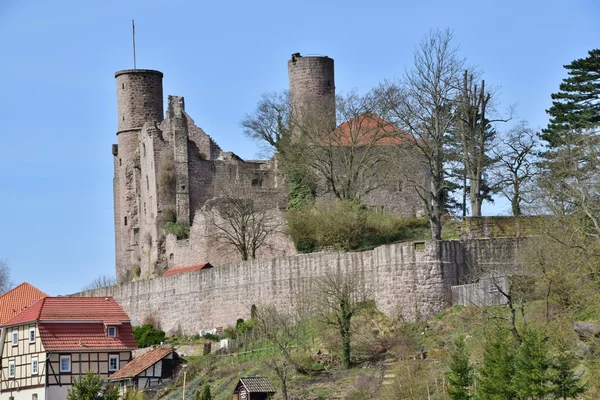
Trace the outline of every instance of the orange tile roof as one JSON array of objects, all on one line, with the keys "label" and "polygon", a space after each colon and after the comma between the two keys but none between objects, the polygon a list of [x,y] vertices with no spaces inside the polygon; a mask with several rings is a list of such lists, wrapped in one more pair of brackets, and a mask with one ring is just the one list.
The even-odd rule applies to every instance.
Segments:
[{"label": "orange tile roof", "polygon": [[127,365],[108,377],[108,381],[113,381],[131,378],[136,376],[159,361],[173,352],[173,349],[164,347],[159,347],[154,349],[150,350],[129,362]]},{"label": "orange tile roof", "polygon": [[0,296],[0,326],[27,308],[40,299],[48,296],[48,295],[27,282],[24,282]]},{"label": "orange tile roof", "polygon": [[163,276],[168,276],[180,273],[194,271],[204,269],[212,268],[213,266],[209,263],[202,263],[194,265],[183,267],[169,269],[163,273]]},{"label": "orange tile roof", "polygon": [[128,323],[118,326],[117,337],[108,337],[103,323],[81,322],[83,323],[39,323],[38,326],[41,340],[46,351],[65,350],[74,350],[78,351],[95,350],[127,350],[136,349],[137,345],[133,336],[131,325]]},{"label": "orange tile roof", "polygon": [[337,146],[357,146],[380,145],[397,145],[401,144],[405,141],[399,137],[408,135],[390,122],[385,120],[373,113],[365,113],[341,124],[331,134],[332,145]]},{"label": "orange tile roof", "polygon": [[39,321],[43,322],[52,321],[70,322],[75,321],[97,321],[109,324],[117,324],[121,322],[130,321],[129,317],[116,301],[111,297],[45,297],[21,313],[7,321],[4,325],[14,325],[28,322]]}]

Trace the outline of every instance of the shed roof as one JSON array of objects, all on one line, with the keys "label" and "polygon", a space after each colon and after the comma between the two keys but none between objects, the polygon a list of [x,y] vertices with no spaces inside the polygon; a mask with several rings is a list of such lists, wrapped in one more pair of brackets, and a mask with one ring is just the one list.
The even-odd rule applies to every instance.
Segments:
[{"label": "shed roof", "polygon": [[206,262],[207,263],[202,263],[190,266],[175,268],[170,269],[164,272],[163,276],[167,276],[174,275],[179,273],[188,272],[211,268],[213,267],[210,263]]},{"label": "shed roof", "polygon": [[265,377],[244,377],[239,380],[234,391],[234,394],[237,394],[242,386],[245,387],[248,393],[275,393],[276,389],[269,380]]},{"label": "shed roof", "polygon": [[115,381],[135,377],[147,369],[173,352],[172,348],[159,347],[148,351],[138,357],[135,358],[124,367],[119,370],[112,375],[108,377],[108,381]]}]

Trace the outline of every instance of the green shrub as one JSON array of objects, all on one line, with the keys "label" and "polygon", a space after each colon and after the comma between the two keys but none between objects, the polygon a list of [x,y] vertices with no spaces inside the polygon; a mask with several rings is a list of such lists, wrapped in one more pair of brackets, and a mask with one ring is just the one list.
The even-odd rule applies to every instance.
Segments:
[{"label": "green shrub", "polygon": [[174,205],[167,205],[163,207],[160,218],[160,223],[164,225],[165,223],[169,222],[173,222],[173,223],[177,221],[177,213],[176,209]]},{"label": "green shrub", "polygon": [[215,342],[219,342],[220,340],[220,336],[218,335],[213,334],[209,333],[206,333],[201,337]]},{"label": "green shrub", "polygon": [[189,236],[189,227],[179,222],[166,222],[163,224],[163,228],[167,234],[168,233],[175,235],[179,239],[187,239]]},{"label": "green shrub", "polygon": [[325,201],[300,210],[290,210],[287,214],[288,229],[298,251],[304,253],[312,252],[330,248],[337,251],[351,251],[371,249],[376,246],[401,240],[427,237],[428,231],[428,223],[426,219],[420,218],[398,218],[372,210],[359,203],[351,201]]},{"label": "green shrub", "polygon": [[156,345],[159,344],[165,340],[165,332],[161,330],[157,330],[150,324],[145,324],[145,325],[137,327],[132,328],[134,336],[136,342],[140,348],[148,347],[152,345]]}]

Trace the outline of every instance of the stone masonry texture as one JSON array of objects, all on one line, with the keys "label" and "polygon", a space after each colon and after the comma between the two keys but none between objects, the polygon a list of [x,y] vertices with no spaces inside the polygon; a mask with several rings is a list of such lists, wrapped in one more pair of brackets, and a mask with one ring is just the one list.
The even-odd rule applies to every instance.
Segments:
[{"label": "stone masonry texture", "polygon": [[423,319],[446,308],[451,302],[451,287],[465,282],[470,267],[475,263],[482,268],[488,263],[512,263],[516,258],[519,240],[509,239],[427,242],[422,243],[408,242],[382,246],[370,251],[355,253],[318,253],[233,263],[210,269],[127,283],[75,294],[79,296],[113,296],[136,323],[140,324],[150,315],[158,320],[162,329],[168,332],[196,333],[201,330],[233,325],[238,318],[249,319],[251,305],[273,304],[282,309],[288,309],[295,296],[311,293],[319,277],[336,272],[358,274],[379,309],[389,315],[401,315],[409,320]]},{"label": "stone masonry texture", "polygon": [[[221,201],[225,190],[242,193],[257,204],[267,198],[271,200],[264,204],[280,223],[257,253],[257,257],[265,259],[295,255],[296,251],[285,227],[284,212],[286,208],[288,187],[278,166],[276,157],[269,160],[244,160],[232,153],[225,151],[186,114],[184,97],[169,95],[166,116],[163,107],[162,72],[152,70],[125,70],[116,72],[118,144],[113,146],[116,265],[117,282],[121,283],[160,276],[166,269],[206,262],[218,267],[241,259],[233,245],[214,240],[218,236],[211,204]],[[335,93],[334,60],[325,56],[304,56],[294,54],[288,64],[290,91],[290,105],[297,118],[309,115],[317,118],[333,131],[335,127]],[[419,199],[394,180],[383,188],[372,191],[363,200],[369,206],[402,216],[414,216],[421,208]],[[190,228],[189,237],[179,239],[163,231],[164,218],[171,218],[174,211],[177,222]],[[332,196],[325,184],[319,191],[319,199],[326,199]],[[174,198],[169,198],[162,189],[171,185]],[[164,179],[169,168],[174,172],[172,182]]]}]

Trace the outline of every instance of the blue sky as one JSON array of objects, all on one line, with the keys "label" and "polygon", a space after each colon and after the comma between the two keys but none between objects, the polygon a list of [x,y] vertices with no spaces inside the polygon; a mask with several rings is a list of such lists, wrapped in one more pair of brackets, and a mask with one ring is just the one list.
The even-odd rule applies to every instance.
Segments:
[{"label": "blue sky", "polygon": [[[1,144],[0,171],[0,256],[9,262],[14,283],[29,282],[52,295],[73,293],[100,274],[114,274],[114,250],[111,143],[116,143],[116,93],[114,71],[132,68],[131,19],[136,21],[137,67],[164,71],[164,93],[185,96],[187,113],[224,148],[246,158],[255,158],[258,148],[244,137],[238,123],[253,108],[262,93],[287,88],[286,62],[292,53],[328,55],[336,60],[336,90],[366,92],[386,78],[398,77],[411,65],[414,48],[430,28],[451,28],[462,55],[482,69],[487,83],[500,87],[500,109],[517,104],[517,120],[526,118],[535,129],[546,125],[551,92],[555,92],[566,71],[561,67],[600,45],[600,3],[596,0],[477,1],[307,0],[299,2],[265,1],[102,0],[98,1],[64,0],[0,0],[0,75],[2,82],[0,101]],[[490,213],[507,213],[506,205],[487,208]]]}]

